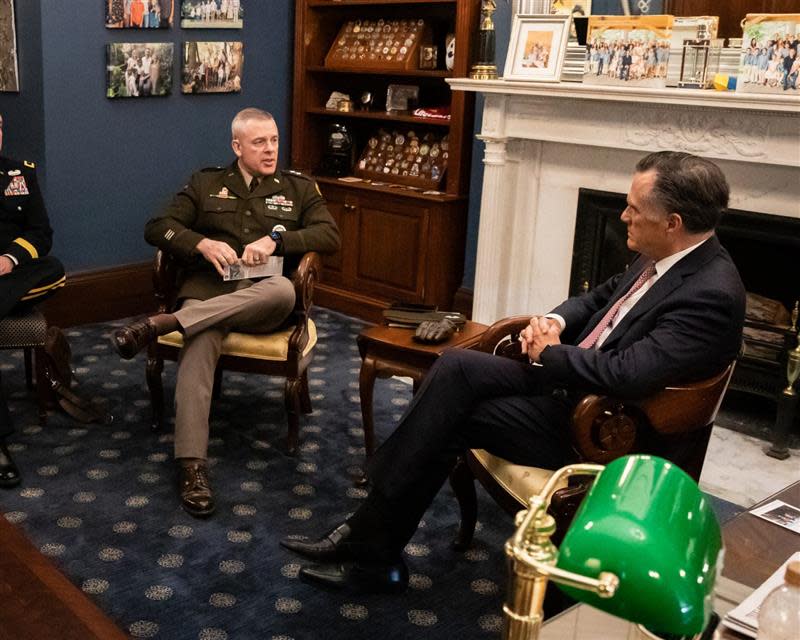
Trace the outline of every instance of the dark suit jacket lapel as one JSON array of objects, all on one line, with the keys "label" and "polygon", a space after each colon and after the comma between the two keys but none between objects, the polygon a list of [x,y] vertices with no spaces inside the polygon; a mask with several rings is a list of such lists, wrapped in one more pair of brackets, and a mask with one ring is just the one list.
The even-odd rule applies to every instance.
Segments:
[{"label": "dark suit jacket lapel", "polygon": [[685,277],[695,272],[719,252],[721,247],[715,234],[699,247],[690,253],[670,268],[664,276],[660,277],[625,316],[603,343],[603,347],[613,345],[636,320],[648,312],[660,301],[681,285]]}]

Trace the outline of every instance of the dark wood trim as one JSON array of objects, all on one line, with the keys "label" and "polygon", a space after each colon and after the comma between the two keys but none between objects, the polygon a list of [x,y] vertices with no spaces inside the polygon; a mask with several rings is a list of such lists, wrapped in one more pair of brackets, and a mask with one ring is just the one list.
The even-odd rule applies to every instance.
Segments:
[{"label": "dark wood trim", "polygon": [[41,305],[42,310],[50,324],[63,327],[106,321],[149,313],[157,309],[152,285],[153,269],[152,262],[148,261],[97,270],[68,273],[65,288]]},{"label": "dark wood trim", "polygon": [[314,305],[328,308],[367,321],[378,324],[383,324],[382,310],[390,306],[390,301],[362,295],[355,292],[320,283],[314,288]]},{"label": "dark wood trim", "polygon": [[473,302],[474,290],[466,288],[462,286],[455,293],[453,301],[453,310],[464,314],[469,319],[471,319],[471,314],[473,306]]},{"label": "dark wood trim", "polygon": [[61,640],[124,640],[128,636],[74,585],[46,558],[34,547],[16,527],[0,516],[0,592],[4,603],[0,610],[0,637],[21,640],[34,640],[57,637]]}]

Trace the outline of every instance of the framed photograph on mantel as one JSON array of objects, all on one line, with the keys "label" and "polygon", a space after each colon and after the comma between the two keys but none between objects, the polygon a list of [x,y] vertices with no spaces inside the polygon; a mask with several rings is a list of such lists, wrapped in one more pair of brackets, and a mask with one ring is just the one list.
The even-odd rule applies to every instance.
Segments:
[{"label": "framed photograph on mantel", "polygon": [[800,38],[800,14],[749,14],[744,18],[742,50],[736,89],[737,93],[757,93],[791,95],[795,96],[800,95],[800,52],[798,52],[798,38]]},{"label": "framed photograph on mantel", "polygon": [[505,66],[504,79],[549,82],[559,82],[569,34],[570,15],[516,15],[513,20],[512,33]]},{"label": "framed photograph on mantel", "polygon": [[587,40],[587,55],[583,78],[584,84],[661,88],[665,87],[670,54],[670,42],[673,16],[669,15],[641,16],[590,16]]}]

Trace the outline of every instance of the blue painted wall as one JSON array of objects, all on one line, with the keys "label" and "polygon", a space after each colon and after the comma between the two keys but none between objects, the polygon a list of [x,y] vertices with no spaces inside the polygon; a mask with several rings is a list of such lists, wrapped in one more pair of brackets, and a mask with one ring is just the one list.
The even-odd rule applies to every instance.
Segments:
[{"label": "blue painted wall", "polygon": [[[170,30],[109,30],[104,27],[104,3],[93,0],[18,0],[18,33],[33,33],[31,40],[19,37],[20,58],[39,58],[38,79],[36,66],[22,68],[21,94],[3,94],[0,109],[9,114],[9,152],[14,154],[37,159],[44,179],[46,201],[55,233],[54,250],[69,271],[107,267],[151,259],[153,251],[142,239],[143,225],[198,168],[230,162],[230,122],[235,112],[246,106],[259,106],[273,112],[281,129],[284,161],[289,157],[289,143],[294,4],[291,0],[252,1],[244,3],[245,13],[243,30],[181,30],[178,20]],[[175,46],[172,96],[110,100],[105,97],[105,44],[114,42],[172,42]],[[186,40],[242,40],[244,44],[243,88],[241,94],[181,95],[179,83],[182,42]],[[27,118],[39,108],[40,118]]]}]

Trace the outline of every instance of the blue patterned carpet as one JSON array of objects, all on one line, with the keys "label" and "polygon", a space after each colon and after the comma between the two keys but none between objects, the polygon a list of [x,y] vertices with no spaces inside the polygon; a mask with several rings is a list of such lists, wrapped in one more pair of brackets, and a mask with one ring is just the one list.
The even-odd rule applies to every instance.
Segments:
[{"label": "blue patterned carpet", "polygon": [[[178,640],[361,638],[489,638],[498,636],[506,570],[501,547],[511,532],[511,519],[479,491],[479,527],[473,549],[462,555],[449,548],[458,518],[456,505],[449,488],[440,493],[406,551],[412,586],[402,597],[349,597],[316,590],[297,580],[298,558],[278,546],[278,539],[290,534],[318,535],[353,511],[365,494],[351,483],[361,469],[363,446],[358,391],[359,359],[355,339],[363,324],[332,312],[315,311],[321,341],[309,376],[315,412],[301,423],[301,451],[295,459],[283,454],[286,426],[283,404],[283,379],[225,374],[222,397],[213,410],[210,450],[213,483],[218,495],[218,511],[210,520],[193,520],[178,505],[170,434],[152,434],[149,429],[149,402],[144,377],[145,355],[128,362],[119,359],[110,346],[109,335],[115,324],[88,325],[68,332],[81,393],[104,403],[116,418],[112,427],[77,424],[62,414],[52,414],[45,428],[37,426],[34,400],[24,389],[21,354],[3,353],[0,368],[17,427],[11,447],[24,475],[22,487],[0,493],[0,509],[77,585],[133,637]],[[376,382],[375,415],[379,439],[386,436],[410,399],[410,387],[398,381]],[[165,387],[170,403],[176,365],[166,364]],[[737,507],[716,502],[722,520],[727,519]]]}]

